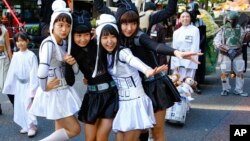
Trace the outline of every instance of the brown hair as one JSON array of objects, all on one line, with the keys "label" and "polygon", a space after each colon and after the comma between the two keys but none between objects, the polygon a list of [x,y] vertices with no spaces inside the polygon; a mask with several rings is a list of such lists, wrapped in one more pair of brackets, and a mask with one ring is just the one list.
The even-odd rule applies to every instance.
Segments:
[{"label": "brown hair", "polygon": [[119,25],[118,26],[120,29],[121,32],[121,24],[126,23],[136,22],[137,23],[137,27],[135,31],[132,36],[133,36],[138,32],[139,28],[139,24],[140,24],[139,20],[139,16],[138,13],[137,13],[134,11],[130,10],[126,12],[121,16]]},{"label": "brown hair", "polygon": [[65,21],[70,24],[72,23],[71,17],[67,14],[63,13],[59,14],[56,18],[55,17],[54,24],[59,21]]},{"label": "brown hair", "polygon": [[138,28],[139,26],[139,17],[138,13],[137,13],[134,11],[130,10],[126,12],[121,16],[120,20],[120,24],[125,23],[129,23],[134,22],[138,23]]}]

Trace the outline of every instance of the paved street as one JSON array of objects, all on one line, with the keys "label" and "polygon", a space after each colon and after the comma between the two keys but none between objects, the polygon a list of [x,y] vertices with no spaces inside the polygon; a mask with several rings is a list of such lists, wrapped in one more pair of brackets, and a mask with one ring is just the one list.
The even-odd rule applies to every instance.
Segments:
[{"label": "paved street", "polygon": [[[178,126],[166,123],[165,133],[166,133],[168,141],[229,141],[229,124],[250,124],[250,97],[242,97],[231,94],[228,96],[220,96],[221,88],[218,69],[216,73],[206,76],[206,80],[204,85],[201,86],[203,91],[202,95],[194,95],[195,100],[191,104],[191,110],[187,117],[185,126]],[[53,132],[54,128],[53,122],[47,120],[43,118],[38,118],[38,134],[33,138],[29,138],[25,135],[19,134],[20,127],[15,124],[12,119],[13,117],[13,109],[10,103],[5,95],[0,94],[0,102],[2,105],[3,111],[3,115],[0,116],[0,141],[36,141],[48,135]],[[81,87],[82,84],[81,81],[82,76],[79,76],[77,82],[74,86],[82,97],[85,91],[86,87]],[[250,92],[250,69],[249,71],[250,65],[248,61],[248,70],[246,74],[245,87],[245,91]],[[81,135],[71,140],[73,141],[84,141],[83,130]],[[113,132],[110,136],[110,140],[113,141],[114,140],[114,136]]]}]

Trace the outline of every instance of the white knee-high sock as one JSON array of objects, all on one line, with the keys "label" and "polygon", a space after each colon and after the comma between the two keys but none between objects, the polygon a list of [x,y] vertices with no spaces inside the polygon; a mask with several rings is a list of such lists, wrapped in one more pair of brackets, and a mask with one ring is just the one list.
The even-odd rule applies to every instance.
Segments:
[{"label": "white knee-high sock", "polygon": [[65,141],[69,139],[68,135],[67,134],[65,129],[63,128],[58,130],[57,130],[47,137],[39,141]]}]

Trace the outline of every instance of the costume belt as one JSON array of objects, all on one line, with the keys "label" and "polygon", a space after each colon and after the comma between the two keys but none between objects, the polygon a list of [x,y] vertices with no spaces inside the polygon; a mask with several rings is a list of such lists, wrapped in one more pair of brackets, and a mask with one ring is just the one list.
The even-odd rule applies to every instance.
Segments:
[{"label": "costume belt", "polygon": [[231,48],[226,52],[220,51],[220,53],[227,56],[231,59],[233,59],[242,54],[242,48]]},{"label": "costume belt", "polygon": [[95,92],[102,92],[111,88],[115,87],[116,86],[114,81],[111,81],[107,83],[102,83],[94,85],[88,85],[88,91]]},{"label": "costume belt", "polygon": [[58,90],[68,88],[67,82],[66,81],[63,75],[63,71],[62,67],[53,67],[55,68],[50,68],[49,71],[48,81],[55,79],[58,79],[59,81],[59,83],[55,89],[54,87],[54,90]]},{"label": "costume belt", "polygon": [[29,83],[29,79],[23,79],[17,78],[17,79],[20,83],[25,84]]},{"label": "costume belt", "polygon": [[136,99],[141,97],[145,95],[146,95],[142,86],[136,86],[138,87],[123,88],[122,88],[118,90],[119,96],[119,101],[128,101]]},{"label": "costume belt", "polygon": [[68,87],[67,83],[65,79],[66,78],[62,78],[61,80],[60,78],[59,84],[57,89],[64,89]]},{"label": "costume belt", "polygon": [[56,88],[52,89],[55,90],[61,90],[67,88],[68,88],[67,82],[66,82],[65,78],[60,78],[59,81],[59,83]]}]

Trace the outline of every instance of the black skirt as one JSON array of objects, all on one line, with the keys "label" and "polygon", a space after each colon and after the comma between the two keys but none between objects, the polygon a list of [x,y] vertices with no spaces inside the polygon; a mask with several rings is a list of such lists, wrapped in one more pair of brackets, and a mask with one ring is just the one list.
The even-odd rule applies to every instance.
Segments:
[{"label": "black skirt", "polygon": [[119,106],[118,107],[119,101],[118,92],[116,87],[113,87],[101,92],[90,92],[90,91],[85,94],[80,110],[78,114],[78,119],[83,122],[90,124],[95,124],[96,120],[100,118],[102,118],[113,119],[115,116]]},{"label": "black skirt", "polygon": [[150,98],[151,99],[153,104],[154,112],[156,112],[160,110],[164,110],[174,105],[174,102],[178,102],[182,99],[180,99],[180,95],[170,78],[166,75],[162,75],[158,77],[156,75],[155,79],[148,81],[144,81],[143,83],[144,89],[146,93]]}]

